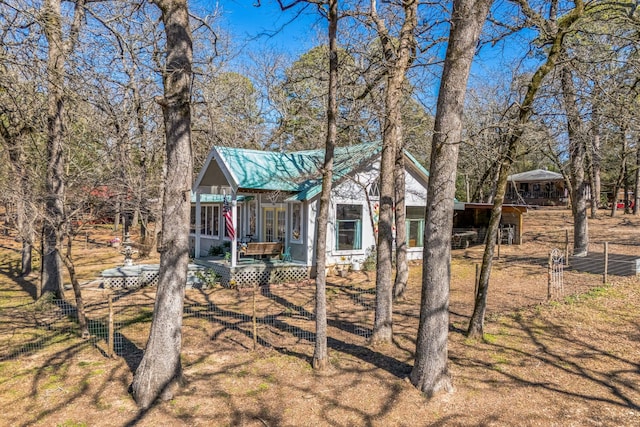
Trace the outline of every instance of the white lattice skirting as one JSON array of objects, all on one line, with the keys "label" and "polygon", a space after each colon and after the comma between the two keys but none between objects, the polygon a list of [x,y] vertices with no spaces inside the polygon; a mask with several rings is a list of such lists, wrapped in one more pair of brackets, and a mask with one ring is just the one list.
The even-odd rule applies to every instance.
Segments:
[{"label": "white lattice skirting", "polygon": [[[139,265],[118,267],[106,270],[101,273],[104,288],[117,289],[134,289],[142,287],[148,287],[157,286],[159,266],[151,264],[143,264]],[[189,264],[187,280],[187,285],[195,288],[203,286],[201,278],[206,269],[205,267],[194,264]]]},{"label": "white lattice skirting", "polygon": [[309,268],[305,265],[286,263],[258,263],[250,265],[239,266],[232,268],[227,264],[218,262],[206,262],[202,264],[213,270],[220,279],[220,283],[226,287],[245,287],[257,285],[262,285],[282,283],[295,283],[300,282],[309,278]]}]

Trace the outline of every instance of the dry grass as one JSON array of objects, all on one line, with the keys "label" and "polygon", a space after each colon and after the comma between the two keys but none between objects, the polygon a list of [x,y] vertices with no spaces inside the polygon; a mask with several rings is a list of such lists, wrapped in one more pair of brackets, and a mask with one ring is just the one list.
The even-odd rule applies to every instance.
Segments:
[{"label": "dry grass", "polygon": [[[231,342],[201,335],[186,335],[183,357],[187,384],[173,401],[161,403],[145,413],[139,413],[127,390],[132,378],[132,366],[122,359],[107,359],[88,344],[69,336],[30,356],[0,363],[0,404],[3,409],[2,425],[120,426],[129,425],[152,426],[210,425],[221,426],[362,426],[491,425],[634,426],[640,424],[640,312],[640,295],[637,278],[610,277],[611,283],[603,286],[601,276],[568,271],[565,275],[566,298],[559,302],[546,303],[546,260],[551,247],[562,247],[566,228],[571,225],[568,210],[533,211],[525,217],[525,245],[502,248],[492,275],[485,341],[468,340],[464,334],[472,307],[475,264],[481,260],[481,248],[454,251],[452,263],[450,365],[456,391],[427,400],[405,379],[412,365],[420,288],[420,266],[412,267],[407,299],[395,305],[395,345],[371,348],[360,338],[334,327],[330,332],[330,371],[316,374],[308,365],[313,348],[308,344],[249,351]],[[36,277],[16,280],[16,243],[6,239],[0,242],[0,308],[10,299],[30,291]],[[607,238],[620,243],[640,243],[640,220],[622,217],[591,220],[590,227],[594,250]],[[86,249],[78,245],[79,269],[86,282],[94,278],[96,270],[119,263],[122,257],[114,248],[92,245]],[[348,279],[333,279],[334,287],[372,287],[372,277],[353,273]],[[612,251],[638,254],[638,245],[612,245]],[[217,290],[207,297],[234,299],[233,291]],[[299,290],[300,301],[307,299],[312,288]],[[197,300],[196,293],[186,297]]]}]

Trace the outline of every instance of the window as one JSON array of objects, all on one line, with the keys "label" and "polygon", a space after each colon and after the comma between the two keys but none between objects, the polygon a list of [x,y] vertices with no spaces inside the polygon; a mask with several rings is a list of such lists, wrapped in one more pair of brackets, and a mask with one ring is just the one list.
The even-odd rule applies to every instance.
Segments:
[{"label": "window", "polygon": [[257,205],[255,201],[250,201],[248,205],[248,231],[247,236],[253,237],[256,236],[257,238],[257,229],[256,225],[257,219]]},{"label": "window", "polygon": [[191,206],[190,219],[190,233],[195,234],[196,230],[196,210],[195,206]]},{"label": "window", "polygon": [[201,216],[200,214],[201,222],[200,224],[201,228],[201,234],[207,235],[211,235],[211,206],[201,206]]},{"label": "window", "polygon": [[211,208],[212,220],[212,233],[210,233],[214,236],[219,236],[219,225],[220,217],[219,219],[220,206],[212,206]]},{"label": "window", "polygon": [[362,206],[358,205],[338,204],[336,208],[336,250],[356,250],[361,249],[362,245],[361,231],[362,217]]},{"label": "window", "polygon": [[302,212],[302,205],[298,203],[292,204],[291,237],[291,241],[300,241],[302,236],[301,235],[301,226],[302,218],[301,220]]},{"label": "window", "polygon": [[219,206],[201,206],[201,234],[218,237],[219,233]]},{"label": "window", "polygon": [[423,247],[425,207],[407,206],[406,209],[406,225],[407,243],[409,248],[414,247]]},{"label": "window", "polygon": [[370,185],[368,195],[372,198],[379,198],[380,196],[379,181],[376,180]]},{"label": "window", "polygon": [[277,228],[277,234],[276,236],[277,240],[275,241],[284,241],[285,237],[286,223],[286,211],[283,209],[279,209],[276,214]]}]

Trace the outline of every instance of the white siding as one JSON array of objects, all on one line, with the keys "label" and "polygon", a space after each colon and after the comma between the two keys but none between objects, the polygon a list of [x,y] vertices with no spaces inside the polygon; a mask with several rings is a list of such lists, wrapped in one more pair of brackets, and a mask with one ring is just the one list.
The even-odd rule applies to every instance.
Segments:
[{"label": "white siding", "polygon": [[[329,213],[327,243],[327,265],[364,260],[368,249],[375,247],[376,239],[372,226],[371,211],[372,207],[367,202],[366,192],[370,185],[378,179],[379,162],[377,162],[368,169],[360,173],[352,179],[346,179],[333,189]],[[338,204],[362,205],[361,242],[361,249],[347,250],[336,250],[336,208]],[[426,206],[426,183],[421,183],[419,176],[407,170],[406,177],[406,198],[408,206]],[[308,220],[310,243],[315,235],[315,210],[310,208]],[[409,260],[422,258],[422,248],[410,248],[408,254]],[[375,205],[380,199],[372,196],[370,204]],[[319,200],[315,200],[312,205],[316,206]],[[313,248],[308,248],[312,254]]]},{"label": "white siding", "polygon": [[307,208],[306,223],[307,224],[306,231],[306,241],[308,242],[307,249],[307,265],[311,266],[315,264],[315,246],[316,224],[317,211],[319,204],[319,199],[316,199],[307,203],[306,204]]}]

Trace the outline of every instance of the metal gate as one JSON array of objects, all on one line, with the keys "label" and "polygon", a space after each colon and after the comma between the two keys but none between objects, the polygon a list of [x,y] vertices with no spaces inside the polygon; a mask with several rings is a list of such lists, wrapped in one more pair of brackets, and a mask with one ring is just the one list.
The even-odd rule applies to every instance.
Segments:
[{"label": "metal gate", "polygon": [[564,296],[564,283],[563,278],[564,256],[563,252],[556,248],[552,250],[549,257],[548,272],[548,300],[561,300]]}]

